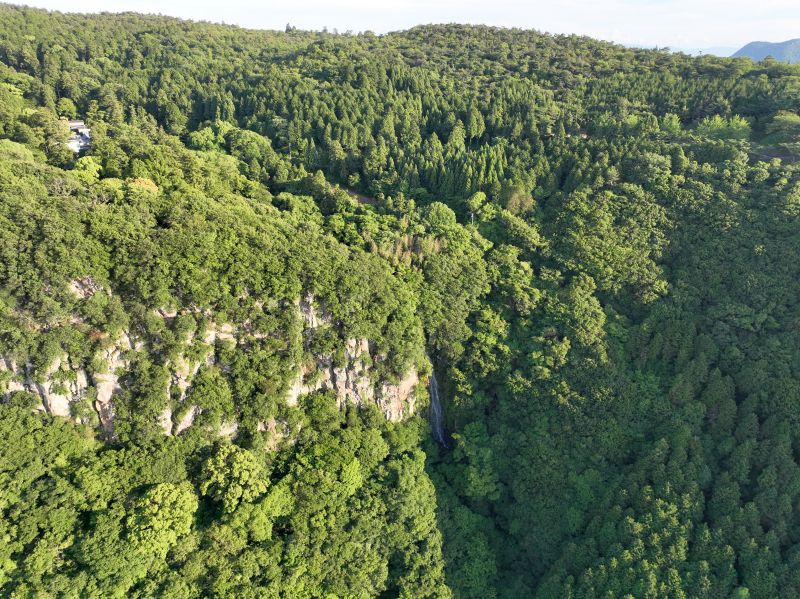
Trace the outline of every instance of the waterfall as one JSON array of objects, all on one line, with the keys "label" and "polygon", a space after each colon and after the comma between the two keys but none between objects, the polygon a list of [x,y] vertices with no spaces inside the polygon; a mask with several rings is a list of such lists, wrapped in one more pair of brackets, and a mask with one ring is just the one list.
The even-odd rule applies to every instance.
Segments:
[{"label": "waterfall", "polygon": [[434,439],[442,448],[448,448],[448,444],[444,429],[442,408],[436,376],[432,373],[429,379],[430,411],[430,422]]}]

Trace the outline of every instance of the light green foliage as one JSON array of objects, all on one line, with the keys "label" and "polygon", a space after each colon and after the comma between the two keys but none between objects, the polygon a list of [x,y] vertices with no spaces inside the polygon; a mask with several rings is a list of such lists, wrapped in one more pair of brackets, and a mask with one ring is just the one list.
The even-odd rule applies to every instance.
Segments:
[{"label": "light green foliage", "polygon": [[[328,588],[338,595],[376,595],[392,587],[404,596],[450,596],[442,578],[441,537],[436,527],[434,490],[424,471],[424,453],[389,441],[398,434],[376,413],[352,413],[345,418],[331,397],[317,396],[302,413],[311,428],[297,440],[281,478],[273,480],[263,463],[275,454],[230,444],[178,438],[165,439],[159,448],[105,447],[86,438],[86,431],[61,419],[46,423],[28,410],[0,404],[0,428],[8,442],[0,450],[0,478],[4,483],[0,503],[2,534],[0,584],[12,593],[40,587],[81,596],[129,596],[144,593],[173,596],[195,596],[206,588],[225,596],[239,596],[252,590],[268,595],[284,592],[320,595]],[[412,448],[421,441],[419,426],[405,427]],[[208,455],[201,467],[195,467],[197,454]],[[68,466],[74,470],[69,477],[61,472]]]},{"label": "light green foliage", "polygon": [[204,423],[212,424],[217,426],[226,419],[230,420],[235,414],[235,409],[232,392],[227,382],[218,369],[210,368],[201,369],[193,380],[188,396],[188,401],[202,410],[201,418]]},{"label": "light green foliage", "polygon": [[741,116],[735,115],[729,119],[725,119],[719,115],[715,115],[702,120],[697,127],[697,133],[702,136],[720,139],[745,139],[749,138],[750,132],[750,124]]},{"label": "light green foliage", "polygon": [[677,135],[681,133],[682,127],[680,119],[676,114],[668,113],[663,116],[660,123],[660,130],[671,135]]},{"label": "light green foliage", "polygon": [[77,117],[77,109],[74,103],[70,98],[63,97],[58,100],[56,111],[59,116],[70,119],[73,119]]},{"label": "light green foliage", "polygon": [[770,123],[766,126],[766,132],[772,137],[773,141],[796,142],[800,139],[800,115],[795,112],[787,111],[779,111],[772,119]]},{"label": "light green foliage", "polygon": [[188,483],[177,485],[169,483],[160,483],[147,490],[135,502],[126,524],[133,546],[142,553],[153,554],[161,559],[165,557],[168,550],[176,544],[179,538],[187,534],[191,530],[193,517],[198,507],[198,501],[193,489]]},{"label": "light green foliage", "polygon": [[431,233],[435,236],[440,237],[446,235],[449,231],[453,229],[456,223],[456,218],[454,212],[447,206],[439,202],[435,202],[428,207],[425,219],[425,223]]},{"label": "light green foliage", "polygon": [[224,512],[233,512],[241,502],[252,502],[266,492],[269,481],[264,468],[252,454],[246,450],[231,444],[221,444],[216,450],[212,456],[205,461],[201,474],[202,482],[200,486],[201,493],[222,504]]},{"label": "light green foliage", "polygon": [[95,183],[99,180],[100,176],[101,166],[92,156],[84,156],[77,160],[73,171],[74,175],[83,182],[88,184]]}]

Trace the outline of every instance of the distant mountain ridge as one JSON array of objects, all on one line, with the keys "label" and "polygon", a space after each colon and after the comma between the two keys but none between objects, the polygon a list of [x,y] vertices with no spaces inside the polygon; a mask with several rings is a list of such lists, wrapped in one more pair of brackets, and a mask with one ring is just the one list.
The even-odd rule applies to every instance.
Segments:
[{"label": "distant mountain ridge", "polygon": [[671,50],[675,52],[682,52],[689,55],[694,56],[709,55],[723,57],[730,57],[738,48],[731,46],[714,46],[712,47],[671,47]]},{"label": "distant mountain ridge", "polygon": [[800,38],[777,43],[763,42],[750,42],[731,56],[736,57],[749,57],[754,60],[759,61],[771,56],[777,60],[793,63],[800,63]]}]

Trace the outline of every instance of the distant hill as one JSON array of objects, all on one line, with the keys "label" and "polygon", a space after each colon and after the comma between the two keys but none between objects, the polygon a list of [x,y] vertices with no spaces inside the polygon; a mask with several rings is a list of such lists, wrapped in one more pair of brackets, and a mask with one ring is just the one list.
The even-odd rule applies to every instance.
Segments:
[{"label": "distant hill", "polygon": [[736,51],[736,47],[722,46],[717,46],[713,47],[670,47],[675,52],[682,52],[692,56],[709,55],[723,57],[729,57],[732,53]]},{"label": "distant hill", "polygon": [[752,42],[746,45],[734,54],[733,57],[749,57],[759,62],[770,55],[777,60],[793,63],[800,63],[800,39],[794,39],[779,43],[761,42]]}]

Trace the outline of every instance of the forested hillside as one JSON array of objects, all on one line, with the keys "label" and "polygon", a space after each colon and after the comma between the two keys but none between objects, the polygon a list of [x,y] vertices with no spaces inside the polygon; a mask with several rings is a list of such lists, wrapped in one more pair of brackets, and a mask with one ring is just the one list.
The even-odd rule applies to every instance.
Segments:
[{"label": "forested hillside", "polygon": [[[11,597],[145,597],[764,598],[800,596],[800,170],[800,66],[629,49],[581,37],[458,25],[426,26],[387,35],[257,31],[132,14],[71,15],[0,5],[0,595]],[[77,155],[67,147],[69,118],[91,127],[91,146]],[[444,431],[431,431],[430,397],[441,397]]]}]

